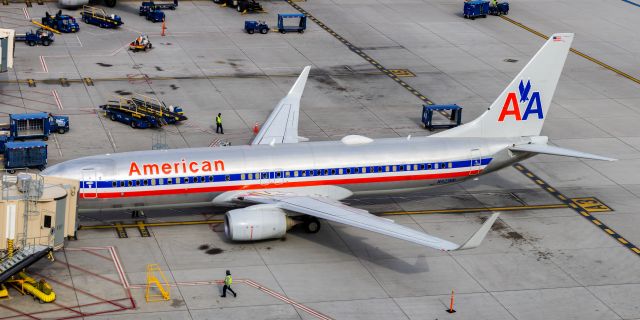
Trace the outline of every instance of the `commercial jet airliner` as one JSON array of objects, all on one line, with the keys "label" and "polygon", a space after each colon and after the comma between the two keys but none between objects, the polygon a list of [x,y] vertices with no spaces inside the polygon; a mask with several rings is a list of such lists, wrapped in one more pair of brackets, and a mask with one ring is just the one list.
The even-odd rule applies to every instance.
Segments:
[{"label": "commercial jet airliner", "polygon": [[278,104],[250,145],[215,148],[197,148],[130,152],[92,156],[64,162],[46,169],[42,174],[80,180],[78,211],[134,210],[180,206],[217,205],[234,207],[225,214],[225,235],[235,242],[283,237],[291,226],[302,222],[307,232],[317,232],[320,227],[319,218],[368,230],[433,248],[447,251],[473,248],[479,245],[498,216],[494,214],[463,244],[456,244],[398,224],[392,221],[346,205],[339,201],[355,195],[408,191],[456,183],[498,170],[538,154],[546,154],[612,161],[613,159],[548,145],[548,138],[540,134],[545,119],[574,35],[569,33],[553,35],[483,114],[475,120],[461,126],[426,137],[375,139],[353,135],[331,142],[308,142],[298,135],[299,104],[311,67],[306,67],[288,93]]}]

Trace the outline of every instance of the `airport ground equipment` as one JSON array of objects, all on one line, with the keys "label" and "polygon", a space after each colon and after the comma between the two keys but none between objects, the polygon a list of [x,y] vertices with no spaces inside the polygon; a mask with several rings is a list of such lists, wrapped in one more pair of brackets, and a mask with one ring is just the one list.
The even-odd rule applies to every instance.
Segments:
[{"label": "airport ground equipment", "polygon": [[84,5],[81,14],[81,18],[84,23],[95,25],[101,28],[117,28],[123,24],[121,17],[117,15],[113,14],[107,14],[103,9]]},{"label": "airport ground equipment", "polygon": [[31,46],[35,46],[36,44],[40,44],[44,46],[49,46],[54,40],[54,36],[53,32],[48,30],[44,30],[43,28],[40,28],[35,31],[30,30],[23,34],[15,34],[15,41],[24,41],[27,45]]},{"label": "airport ground equipment", "polygon": [[4,166],[10,173],[14,173],[15,169],[24,168],[36,168],[43,171],[47,164],[47,143],[40,141],[10,141],[5,144],[4,157]]},{"label": "airport ground equipment", "polygon": [[146,19],[155,23],[156,22],[160,22],[164,20],[165,18],[165,13],[152,2],[142,2],[141,6],[139,8],[139,15],[141,16],[145,16]]},{"label": "airport ground equipment", "polygon": [[[422,121],[426,129],[432,131],[435,129],[446,129],[456,127],[461,124],[462,112],[463,108],[455,104],[450,105],[423,105]],[[434,123],[433,116],[434,112],[441,112],[444,111],[450,112],[451,115],[448,121],[444,123]]]},{"label": "airport ground equipment", "polygon": [[133,41],[131,42],[129,46],[130,50],[135,51],[133,52],[141,51],[139,50],[145,51],[152,48],[152,44],[146,35],[141,35]]},{"label": "airport ground equipment", "polygon": [[165,10],[175,10],[178,6],[178,0],[174,0],[173,2],[163,3],[159,3],[151,1],[147,2],[142,2],[143,6],[152,7],[156,9]]},{"label": "airport ground equipment", "polygon": [[42,112],[40,113],[11,114],[9,118],[10,119],[9,128],[9,141],[41,138],[44,140],[48,140],[49,135],[54,132],[61,134],[68,132],[70,128],[69,116],[61,116],[49,114],[49,113]]},{"label": "airport ground equipment", "polygon": [[46,11],[46,15],[42,19],[41,25],[43,25],[60,32],[67,33],[79,32],[79,25],[76,21],[74,17],[67,15],[62,14],[62,10],[59,10],[54,17],[47,12]]},{"label": "airport ground equipment", "polygon": [[498,16],[501,15],[507,15],[509,10],[509,3],[507,2],[501,2],[496,5],[498,6],[490,6],[489,9],[489,14]]},{"label": "airport ground equipment", "polygon": [[256,32],[258,32],[262,34],[266,34],[269,32],[269,28],[265,21],[260,21],[246,20],[244,28],[247,33],[252,34]]},{"label": "airport ground equipment", "polygon": [[222,7],[226,7],[233,8],[240,12],[244,14],[247,13],[267,13],[263,8],[260,3],[254,0],[213,0],[214,3],[221,4]]},{"label": "airport ground equipment", "polygon": [[0,154],[3,154],[5,149],[6,143],[9,142],[9,136],[7,135],[0,135]]},{"label": "airport ground equipment", "polygon": [[468,1],[464,2],[464,6],[463,13],[464,18],[471,19],[473,20],[478,17],[486,18],[486,17],[489,12],[489,1],[479,0],[472,1]]},{"label": "airport ground equipment", "polygon": [[99,106],[99,107],[104,110],[106,116],[113,121],[118,121],[125,124],[129,125],[133,128],[141,128],[143,129],[153,127],[160,127],[162,124],[159,123],[155,117],[139,112],[136,108],[132,108],[126,105],[118,104],[107,104]]},{"label": "airport ground equipment", "polygon": [[138,94],[137,96],[129,99],[125,99],[126,103],[140,112],[150,115],[156,118],[159,123],[163,125],[166,124],[173,124],[178,122],[187,120],[188,119],[185,115],[181,107],[177,106],[166,106],[166,104],[154,98]]},{"label": "airport ground equipment", "polygon": [[[281,33],[294,32],[303,33],[306,28],[306,22],[307,18],[305,14],[295,13],[293,14],[278,14],[278,31]],[[285,20],[298,20],[297,26],[296,24],[285,24]]]},{"label": "airport ground equipment", "polygon": [[8,283],[10,284],[23,295],[28,294],[32,295],[36,299],[43,303],[48,303],[53,302],[56,298],[56,294],[48,283],[42,279],[39,281],[37,281],[23,272],[19,272],[18,274],[11,279]]}]

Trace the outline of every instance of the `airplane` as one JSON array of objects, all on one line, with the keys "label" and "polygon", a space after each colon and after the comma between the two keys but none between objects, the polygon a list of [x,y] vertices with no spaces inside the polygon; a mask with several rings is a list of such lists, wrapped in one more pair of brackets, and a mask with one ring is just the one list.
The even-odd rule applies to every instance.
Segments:
[{"label": "airplane", "polygon": [[482,115],[469,123],[429,136],[381,139],[373,139],[357,135],[346,136],[339,141],[309,142],[298,135],[300,101],[311,68],[306,66],[288,93],[277,105],[250,145],[218,148],[195,148],[128,152],[85,157],[60,163],[43,171],[42,175],[75,179],[79,181],[78,211],[139,210],[146,208],[190,207],[202,205],[232,207],[224,216],[225,235],[232,241],[245,241],[281,238],[294,224],[302,224],[307,232],[314,233],[320,230],[319,218],[364,229],[432,248],[447,251],[469,249],[479,246],[500,213],[494,214],[463,244],[454,243],[395,223],[391,220],[376,216],[367,211],[345,205],[340,201],[355,195],[411,191],[457,183],[496,171],[538,154],[545,154],[611,161],[615,159],[549,145],[548,138],[540,134],[574,36],[570,33],[559,33],[552,36]]},{"label": "airplane", "polygon": [[[68,7],[72,8],[81,6],[89,4],[90,0],[58,0],[59,5],[64,8],[68,8]],[[116,0],[104,0],[105,5],[109,7],[115,7],[116,3]]]}]

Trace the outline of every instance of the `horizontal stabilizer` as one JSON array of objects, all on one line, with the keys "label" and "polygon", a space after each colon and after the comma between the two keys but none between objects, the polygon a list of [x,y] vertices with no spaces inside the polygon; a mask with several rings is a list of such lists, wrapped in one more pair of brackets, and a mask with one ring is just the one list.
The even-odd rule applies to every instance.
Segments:
[{"label": "horizontal stabilizer", "polygon": [[521,152],[526,152],[552,155],[572,157],[588,159],[608,161],[616,161],[617,159],[610,158],[588,153],[578,151],[549,145],[545,144],[527,144],[525,145],[520,145],[508,148],[512,151]]}]

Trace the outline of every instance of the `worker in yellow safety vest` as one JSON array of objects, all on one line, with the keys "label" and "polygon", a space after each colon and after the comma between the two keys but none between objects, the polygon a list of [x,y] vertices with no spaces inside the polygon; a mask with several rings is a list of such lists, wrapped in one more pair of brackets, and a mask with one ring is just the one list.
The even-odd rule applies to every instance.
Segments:
[{"label": "worker in yellow safety vest", "polygon": [[230,271],[228,270],[226,270],[226,275],[224,280],[223,293],[221,296],[222,297],[226,297],[226,291],[229,290],[233,294],[235,298],[237,295],[231,288],[232,281],[232,277]]},{"label": "worker in yellow safety vest", "polygon": [[493,7],[497,7],[498,3],[497,0],[491,0],[490,6],[491,5]]},{"label": "worker in yellow safety vest", "polygon": [[222,118],[221,113],[218,113],[217,117],[216,118],[216,133],[219,133],[224,134],[223,128],[222,125]]}]

